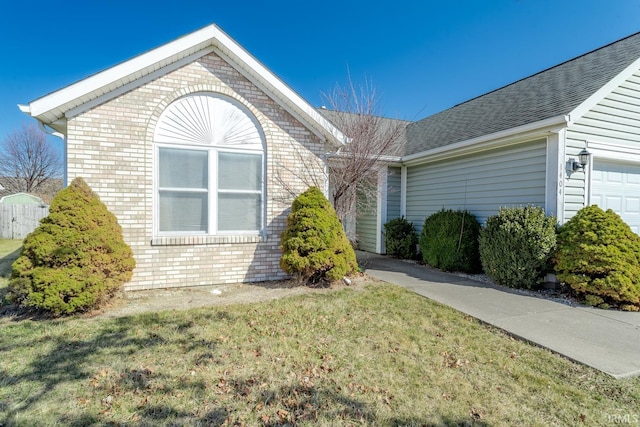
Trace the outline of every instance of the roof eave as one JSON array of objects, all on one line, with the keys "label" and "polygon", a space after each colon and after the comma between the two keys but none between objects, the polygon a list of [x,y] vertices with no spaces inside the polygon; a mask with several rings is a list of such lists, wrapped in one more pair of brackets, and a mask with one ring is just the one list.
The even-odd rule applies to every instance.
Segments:
[{"label": "roof eave", "polygon": [[190,50],[194,51],[206,47],[214,37],[218,28],[213,24],[208,26],[120,63],[37,99],[29,103],[30,110],[33,117],[38,117],[46,113],[61,107],[72,101],[80,98],[90,93],[96,92],[112,83],[166,61],[177,54]]},{"label": "roof eave", "polygon": [[557,131],[558,127],[562,128],[567,126],[569,122],[569,115],[559,115],[535,122],[482,136],[413,154],[402,157],[401,161],[404,166],[411,166],[428,162],[440,160],[444,158],[481,151],[491,148],[508,145],[536,135],[543,135],[552,131]]},{"label": "roof eave", "polygon": [[335,126],[317,112],[314,108],[219,28],[214,23],[208,26],[161,46],[37,99],[19,107],[25,113],[48,125],[65,118],[69,111],[79,111],[84,105],[108,95],[118,89],[191,55],[211,47],[218,53],[222,53],[244,75],[263,89],[281,105],[312,130],[314,134],[336,145],[345,145],[346,137]]}]

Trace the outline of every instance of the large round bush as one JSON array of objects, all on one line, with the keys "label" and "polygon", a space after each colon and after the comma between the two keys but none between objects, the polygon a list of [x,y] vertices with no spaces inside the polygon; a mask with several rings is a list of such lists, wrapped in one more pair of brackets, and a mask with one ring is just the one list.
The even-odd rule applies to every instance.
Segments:
[{"label": "large round bush", "polygon": [[480,226],[475,216],[467,211],[443,210],[431,215],[425,219],[420,239],[420,246],[423,260],[432,267],[439,268],[445,271],[456,271],[472,273],[480,271],[480,264],[478,250],[478,238]]},{"label": "large round bush", "polygon": [[582,209],[563,226],[559,229],[558,240],[558,249],[554,259],[558,279],[569,285],[591,305],[606,305],[618,307],[625,310],[639,311],[640,307],[640,237],[612,210],[603,211],[596,204]]},{"label": "large round bush", "polygon": [[542,208],[534,206],[501,208],[498,214],[488,218],[485,227],[480,234],[479,248],[482,265],[485,272],[496,282],[504,286],[516,288],[532,288],[541,283],[549,268],[550,260],[556,245],[556,221],[554,217],[548,217]]},{"label": "large round bush", "polygon": [[337,280],[356,271],[357,265],[354,251],[331,204],[317,187],[311,187],[295,199],[292,205],[291,211],[287,218],[287,226],[281,236],[281,247],[283,254],[279,263],[284,271],[297,277],[310,284]]},{"label": "large round bush", "polygon": [[114,294],[121,286],[131,278],[135,263],[131,249],[122,239],[122,231],[115,218],[81,178],[77,178],[65,189],[59,192],[51,203],[49,215],[41,221],[41,225],[25,239],[21,255],[13,265],[9,286],[8,298],[21,306],[40,309],[59,315],[85,311],[98,306]]},{"label": "large round bush", "polygon": [[416,258],[418,239],[414,225],[404,217],[400,217],[391,220],[384,224],[385,234],[385,246],[387,255],[400,258],[409,259]]}]

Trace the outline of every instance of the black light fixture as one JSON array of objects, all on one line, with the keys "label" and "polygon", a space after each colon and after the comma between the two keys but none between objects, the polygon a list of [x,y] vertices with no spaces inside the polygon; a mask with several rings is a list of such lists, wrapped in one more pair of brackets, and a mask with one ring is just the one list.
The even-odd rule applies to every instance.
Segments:
[{"label": "black light fixture", "polygon": [[583,148],[578,154],[578,160],[572,159],[570,160],[571,166],[571,170],[574,172],[580,169],[584,170],[589,161],[591,154],[586,148]]}]

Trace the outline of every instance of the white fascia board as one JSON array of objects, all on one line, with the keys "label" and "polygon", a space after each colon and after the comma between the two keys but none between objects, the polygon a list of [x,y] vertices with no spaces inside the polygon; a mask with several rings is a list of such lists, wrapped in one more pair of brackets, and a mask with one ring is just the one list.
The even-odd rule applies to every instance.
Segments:
[{"label": "white fascia board", "polygon": [[638,58],[615,77],[589,97],[573,110],[569,114],[569,125],[573,124],[585,115],[589,111],[593,108],[608,95],[636,72],[640,69],[640,58]]},{"label": "white fascia board", "polygon": [[29,105],[19,104],[17,105],[21,112],[22,112],[28,115],[31,115],[30,110],[30,109]]},{"label": "white fascia board", "polygon": [[107,101],[115,98],[135,88],[143,85],[161,76],[176,70],[183,66],[188,64],[214,51],[213,47],[209,47],[198,51],[172,63],[162,68],[157,69],[137,79],[123,85],[111,91],[105,93],[89,101],[81,103],[77,106],[70,109],[64,113],[64,117],[68,119],[76,116]]},{"label": "white fascia board", "polygon": [[[213,24],[114,66],[31,102],[28,107],[28,114],[34,117],[40,117],[46,121],[59,117],[60,113],[52,114],[53,110],[60,110],[65,116],[70,109],[73,116],[83,109],[82,105],[112,95],[114,89],[104,93],[100,90],[121,80],[117,92],[121,92],[121,87],[135,85],[137,80],[146,75],[166,71],[165,66],[182,58],[197,54],[208,47],[215,48],[216,53],[222,53],[224,58],[232,61],[239,71],[255,83],[261,82],[261,89],[275,98],[299,119],[322,137],[339,145],[346,143],[346,137],[314,108],[219,28]],[[82,101],[89,94],[90,101]]]},{"label": "white fascia board", "polygon": [[481,151],[491,148],[495,148],[521,142],[536,135],[543,135],[548,132],[552,131],[557,132],[557,125],[567,126],[569,116],[561,115],[539,121],[464,141],[436,148],[422,152],[402,157],[402,164],[409,166],[440,160],[444,158]]},{"label": "white fascia board", "polygon": [[403,159],[399,156],[380,155],[378,158],[379,161],[384,162],[391,164],[397,165],[398,167],[401,163],[401,159]]},{"label": "white fascia board", "polygon": [[[375,156],[375,160],[382,163],[393,164],[400,167],[402,158],[399,156],[381,155],[376,157]],[[353,154],[346,152],[339,152],[337,153],[332,153],[327,157],[329,160],[334,159],[347,158],[351,158]],[[369,157],[374,159],[374,156],[364,156],[362,155],[359,157],[364,158]]]},{"label": "white fascia board", "polygon": [[192,49],[201,44],[205,44],[214,38],[219,30],[215,25],[211,25],[161,46],[77,82],[43,97],[36,99],[30,103],[31,115],[35,117],[40,115],[92,92],[137,72],[143,70],[169,58],[177,53]]}]

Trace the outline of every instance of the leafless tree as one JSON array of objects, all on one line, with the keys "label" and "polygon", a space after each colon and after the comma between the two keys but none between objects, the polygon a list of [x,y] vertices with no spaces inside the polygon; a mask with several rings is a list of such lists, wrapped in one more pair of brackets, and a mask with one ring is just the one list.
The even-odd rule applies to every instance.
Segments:
[{"label": "leafless tree", "polygon": [[330,109],[323,113],[350,139],[348,144],[328,159],[329,179],[332,199],[335,209],[343,223],[348,215],[355,211],[364,213],[375,207],[376,197],[378,191],[377,180],[378,172],[394,158],[401,154],[404,129],[409,122],[381,117],[379,110],[380,99],[375,88],[369,80],[360,85],[356,85],[349,76],[345,86],[336,85],[332,92],[324,95]]},{"label": "leafless tree", "polygon": [[60,177],[62,168],[61,156],[47,139],[46,134],[33,125],[23,125],[21,129],[15,130],[6,137],[0,146],[0,176],[3,180],[3,186],[8,190],[15,192],[36,192],[49,180]]},{"label": "leafless tree", "polygon": [[[379,111],[379,97],[370,80],[356,86],[349,75],[345,86],[336,85],[332,91],[323,95],[328,106],[319,111],[338,128],[349,140],[345,146],[326,152],[320,157],[297,145],[290,148],[296,159],[294,166],[278,164],[272,177],[278,191],[272,192],[271,199],[288,206],[295,196],[310,186],[324,187],[324,181],[329,180],[329,197],[332,202],[349,238],[353,241],[357,240],[355,233],[355,214],[360,215],[375,211],[378,192],[378,172],[386,170],[386,165],[401,153],[405,139],[404,128],[410,122],[382,117]],[[324,169],[324,174],[319,175],[308,172]]]}]

